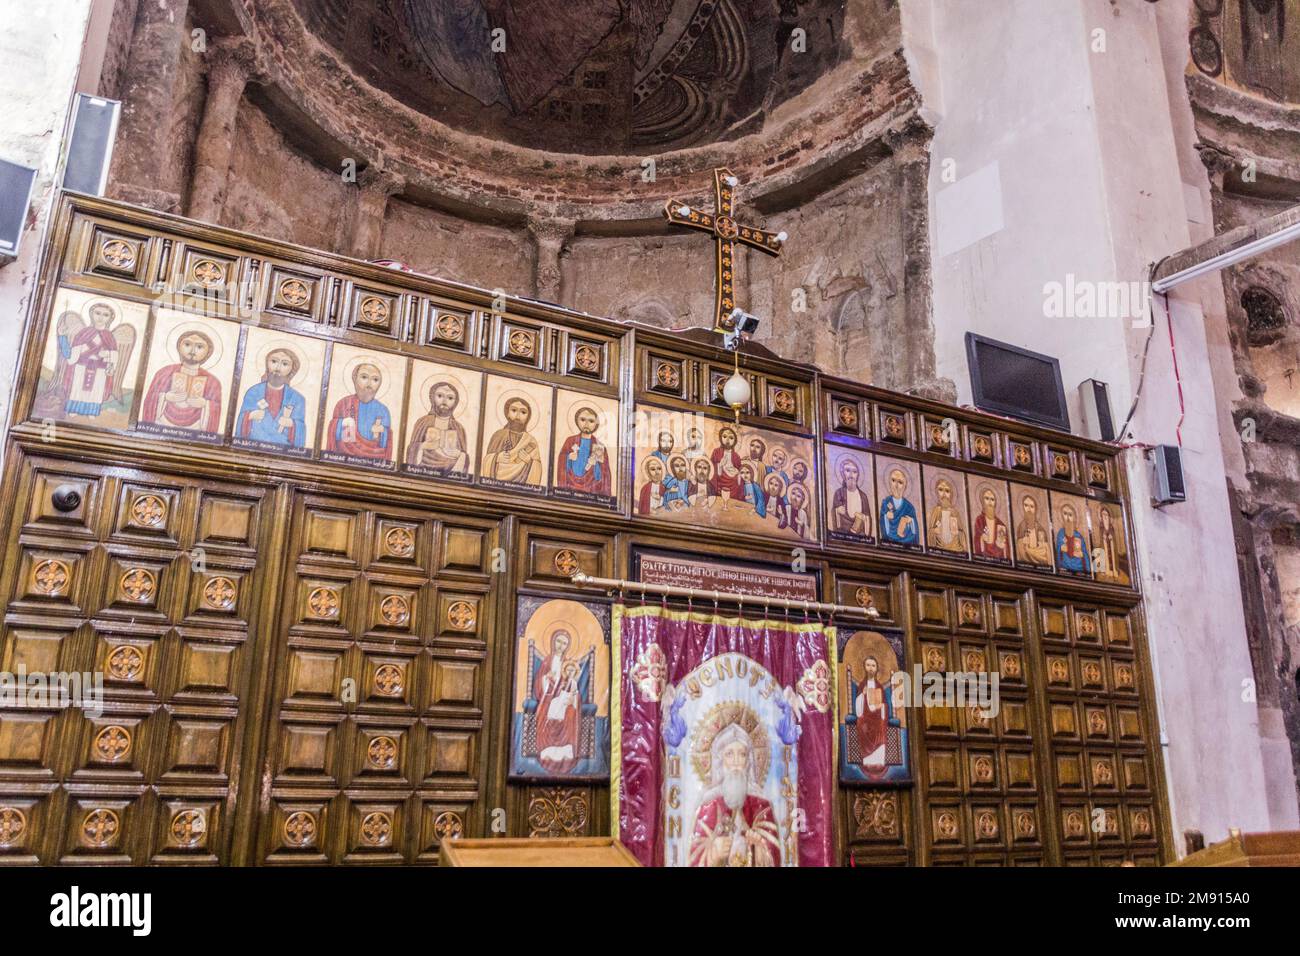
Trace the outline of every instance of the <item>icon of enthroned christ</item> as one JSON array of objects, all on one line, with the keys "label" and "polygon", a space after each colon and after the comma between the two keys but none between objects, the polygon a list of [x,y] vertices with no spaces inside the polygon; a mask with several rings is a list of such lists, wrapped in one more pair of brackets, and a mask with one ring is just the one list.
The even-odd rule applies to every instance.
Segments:
[{"label": "icon of enthroned christ", "polygon": [[689,865],[697,867],[775,867],[781,865],[780,836],[773,805],[760,791],[754,740],[738,722],[732,722],[718,732],[710,743],[710,787],[702,794],[700,806],[696,813],[689,851]]},{"label": "icon of enthroned christ", "polygon": [[354,388],[353,393],[343,397],[335,404],[327,433],[327,450],[341,455],[386,462],[392,460],[392,421],[389,409],[377,396],[383,384],[383,371],[371,362],[361,361],[352,369],[351,378]]},{"label": "icon of enthroned christ", "polygon": [[155,373],[146,393],[140,416],[141,422],[201,432],[218,432],[221,426],[222,388],[220,381],[204,367],[214,363],[216,348],[212,334],[199,328],[188,327],[180,329],[174,342],[174,353],[178,361],[164,366]]},{"label": "icon of enthroned christ", "polygon": [[879,679],[879,664],[875,657],[866,656],[862,664],[862,677],[857,686],[858,692],[853,701],[853,712],[856,717],[855,724],[862,764],[867,771],[879,771],[885,767],[887,743],[888,713],[885,696],[887,688]]},{"label": "icon of enthroned christ", "polygon": [[593,407],[583,405],[575,410],[574,421],[578,433],[567,437],[559,450],[556,462],[557,485],[562,488],[607,496],[611,494],[610,468],[606,448],[596,435],[600,422],[599,414]]},{"label": "icon of enthroned christ", "polygon": [[117,324],[117,311],[106,302],[96,301],[88,309],[89,323],[84,322],[78,312],[70,310],[61,313],[57,326],[57,358],[53,377],[38,400],[38,414],[70,418],[98,418],[105,404],[122,402],[123,378],[136,342],[136,331],[130,324]]}]

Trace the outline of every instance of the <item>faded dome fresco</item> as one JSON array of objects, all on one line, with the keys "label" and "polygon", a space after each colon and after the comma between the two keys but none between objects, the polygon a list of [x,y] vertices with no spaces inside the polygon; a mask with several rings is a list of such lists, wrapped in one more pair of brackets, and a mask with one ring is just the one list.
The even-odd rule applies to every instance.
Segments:
[{"label": "faded dome fresco", "polygon": [[[761,129],[770,110],[804,89],[847,56],[842,34],[845,4],[836,0],[574,0],[543,4],[530,0],[293,0],[311,30],[369,82],[406,104],[451,126],[528,147],[581,153],[644,152],[731,138]],[[796,30],[804,31],[806,49],[795,56],[793,38]]]}]

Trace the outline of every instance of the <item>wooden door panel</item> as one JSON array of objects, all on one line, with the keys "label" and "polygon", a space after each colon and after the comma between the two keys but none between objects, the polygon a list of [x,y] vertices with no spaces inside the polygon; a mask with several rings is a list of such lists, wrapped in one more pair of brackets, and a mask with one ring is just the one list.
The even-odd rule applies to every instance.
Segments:
[{"label": "wooden door panel", "polygon": [[261,597],[257,561],[267,489],[53,459],[19,459],[16,508],[6,547],[15,557],[3,572],[3,593],[8,596],[0,645],[0,665],[9,670],[87,674],[102,680],[102,712],[54,703],[0,714],[0,863],[216,863],[232,861],[231,810],[252,672],[250,631]]},{"label": "wooden door panel", "polygon": [[274,652],[277,668],[266,753],[269,801],[259,820],[259,859],[267,863],[372,863],[435,862],[442,838],[476,832],[483,816],[477,805],[486,768],[485,726],[486,664],[491,651],[493,606],[489,599],[491,549],[498,535],[496,523],[401,509],[369,502],[301,493],[294,499],[283,588],[282,629]]}]

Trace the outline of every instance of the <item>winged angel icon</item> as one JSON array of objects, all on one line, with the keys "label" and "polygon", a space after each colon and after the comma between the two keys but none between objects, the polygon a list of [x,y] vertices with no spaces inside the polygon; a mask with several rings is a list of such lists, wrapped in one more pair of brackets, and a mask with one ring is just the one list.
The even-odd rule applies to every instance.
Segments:
[{"label": "winged angel icon", "polygon": [[95,301],[88,306],[89,323],[75,310],[63,311],[57,322],[56,362],[54,373],[37,398],[37,414],[45,417],[66,418],[98,418],[106,405],[121,405],[123,398],[123,380],[136,344],[137,332],[129,323],[119,321],[118,311],[106,301]]}]

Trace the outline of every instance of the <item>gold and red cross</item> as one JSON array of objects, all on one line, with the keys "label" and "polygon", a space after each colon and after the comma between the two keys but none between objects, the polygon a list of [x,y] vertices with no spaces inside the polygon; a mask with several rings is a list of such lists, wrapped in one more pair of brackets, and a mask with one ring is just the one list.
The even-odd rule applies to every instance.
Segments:
[{"label": "gold and red cross", "polygon": [[716,252],[716,290],[714,331],[722,333],[731,331],[734,325],[731,313],[737,306],[734,285],[734,255],[737,242],[773,256],[779,256],[786,239],[785,232],[776,233],[740,223],[734,219],[735,191],[739,181],[727,168],[714,169],[715,185],[715,213],[711,214],[676,199],[667,200],[665,214],[670,223],[709,232],[714,236]]}]

